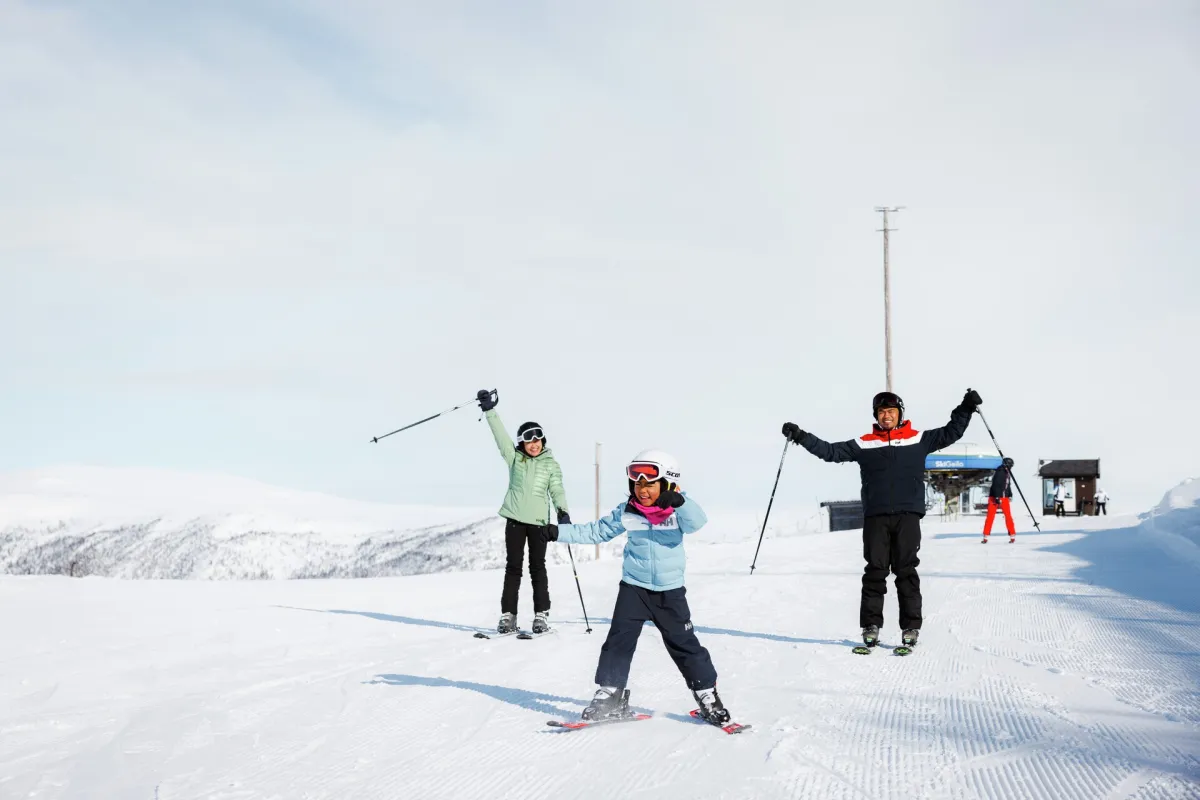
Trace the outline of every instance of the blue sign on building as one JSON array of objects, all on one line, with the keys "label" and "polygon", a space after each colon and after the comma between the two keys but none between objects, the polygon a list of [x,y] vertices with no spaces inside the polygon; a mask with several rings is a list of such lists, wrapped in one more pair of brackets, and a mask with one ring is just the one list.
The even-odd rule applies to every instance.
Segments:
[{"label": "blue sign on building", "polygon": [[946,470],[994,470],[1002,467],[1002,458],[998,455],[970,455],[964,456],[942,455],[935,453],[926,457],[925,469],[933,471]]}]

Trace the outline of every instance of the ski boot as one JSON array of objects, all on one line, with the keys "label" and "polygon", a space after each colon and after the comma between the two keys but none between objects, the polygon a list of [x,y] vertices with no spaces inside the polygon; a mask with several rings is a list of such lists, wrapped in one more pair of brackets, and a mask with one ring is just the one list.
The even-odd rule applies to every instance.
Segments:
[{"label": "ski boot", "polygon": [[718,726],[727,725],[731,720],[731,715],[725,707],[724,707],[715,687],[692,692],[699,707],[699,716],[705,721]]},{"label": "ski boot", "polygon": [[548,617],[549,611],[536,612],[532,626],[532,633],[536,635],[549,632],[550,628],[548,624]]},{"label": "ski boot", "polygon": [[988,536],[985,535],[982,539],[981,542],[983,544],[987,544],[988,542]]},{"label": "ski boot", "polygon": [[500,618],[497,627],[497,633],[503,635],[511,634],[516,632],[518,628],[516,615],[505,611]]},{"label": "ski boot", "polygon": [[581,719],[591,721],[624,717],[629,715],[629,701],[630,691],[626,689],[620,689],[616,687],[600,686],[596,692],[591,703],[582,711]]},{"label": "ski boot", "polygon": [[875,625],[863,627],[862,634],[864,645],[855,647],[852,651],[856,654],[870,654],[873,648],[877,645],[879,637],[879,628]]},{"label": "ski boot", "polygon": [[902,632],[902,644],[894,649],[893,653],[898,656],[905,656],[911,654],[917,643],[919,635],[919,630],[915,629],[907,629]]},{"label": "ski boot", "polygon": [[1015,534],[1014,536],[1010,536],[1009,541],[1009,543],[1015,543],[1016,539]]}]

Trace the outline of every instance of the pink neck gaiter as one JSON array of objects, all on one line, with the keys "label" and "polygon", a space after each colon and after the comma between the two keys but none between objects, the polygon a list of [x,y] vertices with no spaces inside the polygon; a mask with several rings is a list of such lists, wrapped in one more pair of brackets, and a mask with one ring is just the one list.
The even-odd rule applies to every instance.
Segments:
[{"label": "pink neck gaiter", "polygon": [[634,507],[647,518],[650,523],[654,525],[658,525],[664,523],[676,509],[670,507],[662,508],[655,506],[643,506],[635,500],[631,500]]}]

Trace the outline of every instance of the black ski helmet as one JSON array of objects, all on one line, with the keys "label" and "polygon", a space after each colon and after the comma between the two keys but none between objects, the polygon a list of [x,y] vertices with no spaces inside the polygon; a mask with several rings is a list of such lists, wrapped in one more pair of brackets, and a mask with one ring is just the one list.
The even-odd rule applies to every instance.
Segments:
[{"label": "black ski helmet", "polygon": [[523,423],[518,429],[516,448],[524,452],[523,446],[525,441],[524,436],[528,431],[537,431],[542,435],[534,437],[542,440],[543,448],[549,447],[544,431],[539,423],[532,421]]},{"label": "black ski helmet", "polygon": [[872,413],[873,419],[877,420],[879,408],[897,408],[900,413],[900,420],[903,421],[905,412],[905,408],[903,400],[896,394],[886,390],[875,395],[872,402]]},{"label": "black ski helmet", "polygon": [[1003,460],[1003,466],[1010,469],[1014,466],[1014,462],[1012,458],[1006,457]]}]

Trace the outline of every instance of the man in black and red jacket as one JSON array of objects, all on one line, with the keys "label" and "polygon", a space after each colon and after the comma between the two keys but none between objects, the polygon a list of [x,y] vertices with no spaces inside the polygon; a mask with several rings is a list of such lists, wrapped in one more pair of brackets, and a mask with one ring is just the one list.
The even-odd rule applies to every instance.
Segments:
[{"label": "man in black and red jacket", "polygon": [[894,572],[900,611],[900,625],[905,646],[915,645],[922,622],[922,602],[919,577],[920,521],[926,510],[924,480],[926,455],[955,443],[963,436],[977,407],[983,402],[977,392],[969,389],[945,427],[918,432],[904,416],[903,400],[889,391],[876,395],[872,403],[875,422],[871,432],[859,438],[831,444],[789,422],[784,425],[782,434],[817,457],[830,462],[858,462],[861,471],[864,520],[863,541],[866,564],[862,581],[860,620],[865,645],[874,647],[882,621],[887,575]]}]

